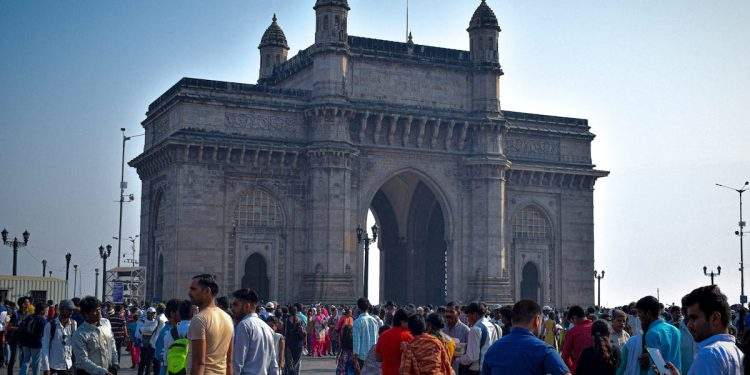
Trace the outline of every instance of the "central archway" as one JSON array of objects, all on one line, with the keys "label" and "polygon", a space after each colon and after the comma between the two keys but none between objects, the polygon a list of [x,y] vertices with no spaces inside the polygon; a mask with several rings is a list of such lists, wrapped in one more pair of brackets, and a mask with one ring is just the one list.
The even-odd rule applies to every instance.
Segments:
[{"label": "central archway", "polygon": [[380,250],[380,302],[391,301],[399,303],[442,304],[446,303],[447,287],[447,266],[446,219],[444,206],[422,176],[410,171],[405,171],[391,178],[380,187],[371,201],[370,208],[380,229],[380,237],[378,243]]}]

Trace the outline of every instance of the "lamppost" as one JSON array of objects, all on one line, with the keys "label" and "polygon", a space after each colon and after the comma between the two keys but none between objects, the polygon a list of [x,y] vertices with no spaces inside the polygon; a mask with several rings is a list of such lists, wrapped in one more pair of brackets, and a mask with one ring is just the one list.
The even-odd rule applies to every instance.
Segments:
[{"label": "lamppost", "polygon": [[12,241],[8,241],[8,236],[9,232],[5,229],[0,233],[2,237],[3,244],[12,248],[13,250],[13,260],[12,275],[15,276],[17,275],[17,258],[18,248],[27,246],[29,240],[30,234],[27,230],[22,233],[23,242],[20,242],[17,237],[14,237]]},{"label": "lamppost", "polygon": [[721,272],[721,266],[717,266],[717,267],[716,271],[712,270],[709,272],[707,272],[708,270],[706,266],[705,267],[704,265],[703,270],[704,275],[709,276],[711,280],[711,286],[715,285],[714,280],[715,276],[719,276]]},{"label": "lamppost", "polygon": [[95,268],[95,290],[94,297],[98,298],[98,285],[99,273],[99,269],[97,268]]},{"label": "lamppost", "polygon": [[74,267],[74,283],[73,296],[75,299],[76,295],[77,288],[78,272],[78,265],[76,264],[72,267]]},{"label": "lamppost", "polygon": [[[136,137],[142,136],[145,134],[141,134],[132,136],[125,136],[125,128],[121,128],[122,136],[122,148],[121,171],[120,191],[119,206],[119,217],[118,236],[117,259],[117,267],[120,267],[121,251],[122,224],[123,210],[123,204],[126,198],[125,191],[127,184],[124,180],[124,165],[125,147],[126,141],[130,140]],[[129,199],[128,202],[132,202],[135,199],[132,193],[126,196]],[[103,271],[106,273],[106,270]]]},{"label": "lamppost", "polygon": [[108,244],[105,252],[105,247],[100,245],[99,249],[98,247],[100,257],[102,258],[102,302],[104,302],[106,294],[106,274],[107,270],[106,263],[111,254],[112,246]]},{"label": "lamppost", "polygon": [[43,269],[42,273],[42,277],[45,277],[46,273],[47,260],[45,259],[43,259],[42,262]]},{"label": "lamppost", "polygon": [[595,269],[594,273],[594,277],[597,279],[598,297],[597,307],[600,309],[601,307],[601,279],[603,279],[605,275],[605,271],[603,269],[599,275]]},{"label": "lamppost", "polygon": [[[735,191],[739,194],[739,230],[734,233],[739,236],[740,242],[740,268],[739,268],[741,275],[741,289],[740,302],[743,307],[747,300],[744,289],[744,262],[743,239],[744,232],[743,230],[746,224],[743,220],[742,211],[742,195],[748,188],[749,183],[747,180],[741,188],[735,188],[716,183],[715,185],[721,187]],[[742,316],[739,324],[744,325],[744,316]],[[741,315],[744,315],[744,309],[740,310]],[[741,329],[745,327],[740,326]]]},{"label": "lamppost", "polygon": [[49,277],[52,278],[53,271],[50,270],[49,273]]},{"label": "lamppost", "polygon": [[72,256],[70,252],[65,255],[66,266],[65,283],[66,289],[65,294],[65,298],[68,299],[69,287],[69,272],[70,264]]},{"label": "lamppost", "polygon": [[372,238],[370,238],[366,230],[362,229],[359,224],[356,230],[357,238],[358,243],[364,244],[364,254],[365,259],[364,266],[364,297],[368,299],[368,288],[369,266],[369,247],[371,242],[376,242],[378,234],[379,229],[376,224],[371,227],[372,233]]}]

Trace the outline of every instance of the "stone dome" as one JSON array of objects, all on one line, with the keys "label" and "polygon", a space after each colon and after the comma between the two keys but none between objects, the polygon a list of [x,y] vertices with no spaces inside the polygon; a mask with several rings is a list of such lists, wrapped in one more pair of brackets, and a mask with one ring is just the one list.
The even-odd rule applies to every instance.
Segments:
[{"label": "stone dome", "polygon": [[260,43],[259,48],[270,46],[282,47],[288,50],[289,49],[285,35],[283,31],[277,23],[277,19],[275,14],[274,14],[271,25],[267,28],[262,37]]},{"label": "stone dome", "polygon": [[485,0],[482,0],[481,3],[475,11],[471,19],[469,27],[466,31],[471,31],[475,29],[484,28],[497,29],[495,30],[500,31],[498,20],[492,9],[487,5]]},{"label": "stone dome", "polygon": [[319,7],[324,6],[334,6],[343,7],[347,9],[348,10],[350,10],[347,0],[316,0],[316,3],[313,9],[317,10]]}]

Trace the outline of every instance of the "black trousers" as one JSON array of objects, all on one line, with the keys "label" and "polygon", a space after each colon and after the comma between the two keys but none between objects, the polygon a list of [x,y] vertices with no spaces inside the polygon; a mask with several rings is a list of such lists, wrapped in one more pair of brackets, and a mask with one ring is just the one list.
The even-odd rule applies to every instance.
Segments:
[{"label": "black trousers", "polygon": [[[141,352],[140,363],[138,367],[138,375],[148,375],[152,374],[153,367],[154,361],[154,348],[148,345],[141,348]],[[154,375],[159,373],[153,372]]]},{"label": "black trousers", "polygon": [[121,358],[121,354],[124,342],[124,339],[115,339],[116,348],[118,355],[118,363],[119,363]]},{"label": "black trousers", "polygon": [[64,375],[74,375],[73,370],[59,370],[51,369],[50,372],[51,374]]},{"label": "black trousers", "polygon": [[286,348],[285,353],[285,371],[284,369],[286,375],[299,375],[300,369],[300,364],[302,352],[302,347],[298,348]]}]

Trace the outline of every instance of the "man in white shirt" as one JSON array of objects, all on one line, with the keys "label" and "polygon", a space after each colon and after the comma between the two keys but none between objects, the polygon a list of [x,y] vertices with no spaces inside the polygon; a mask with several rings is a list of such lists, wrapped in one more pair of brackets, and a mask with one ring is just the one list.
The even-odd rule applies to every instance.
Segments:
[{"label": "man in white shirt", "polygon": [[[695,289],[682,299],[682,306],[687,308],[687,325],[697,344],[698,350],[688,373],[690,375],[726,375],[741,374],[743,370],[743,362],[744,354],[736,345],[734,336],[728,333],[730,314],[727,298],[715,284]],[[670,364],[672,375],[681,373],[674,366]]]},{"label": "man in white shirt", "polygon": [[272,329],[255,313],[260,298],[255,291],[247,289],[241,289],[233,292],[232,311],[234,316],[242,320],[235,326],[232,359],[233,375],[278,375],[278,367]]},{"label": "man in white shirt", "polygon": [[466,316],[471,328],[468,335],[467,342],[466,353],[458,358],[459,365],[464,367],[473,372],[478,372],[481,370],[482,360],[489,347],[497,340],[502,337],[502,329],[498,326],[490,322],[486,317],[486,307],[483,303],[477,302],[471,302],[465,309]]},{"label": "man in white shirt", "polygon": [[59,303],[59,314],[58,318],[48,321],[45,326],[42,338],[42,346],[40,356],[40,368],[44,375],[56,374],[63,375],[71,375],[73,366],[72,355],[72,341],[71,337],[77,328],[77,323],[70,318],[75,308],[74,304],[68,300],[64,300]]}]

